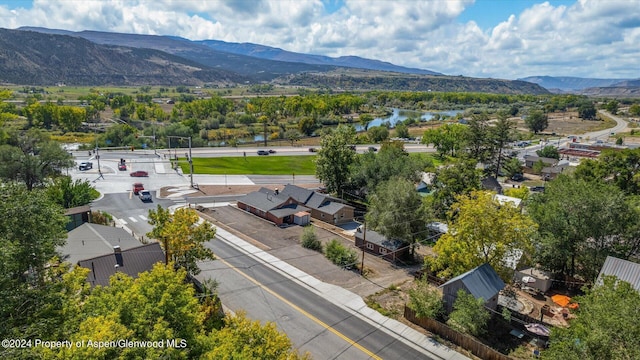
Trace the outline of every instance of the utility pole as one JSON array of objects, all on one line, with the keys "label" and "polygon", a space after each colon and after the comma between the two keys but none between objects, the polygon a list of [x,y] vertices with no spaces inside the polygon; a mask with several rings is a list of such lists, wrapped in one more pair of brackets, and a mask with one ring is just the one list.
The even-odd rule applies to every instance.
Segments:
[{"label": "utility pole", "polygon": [[[171,136],[167,136],[169,140],[169,146],[172,138],[184,139],[188,139],[189,152],[188,153],[188,159],[190,170],[190,185],[192,189],[194,187],[193,178],[193,170],[194,172],[192,157],[192,145],[191,141],[192,139],[191,137]],[[177,148],[178,147],[174,148],[176,161],[177,164]]]},{"label": "utility pole", "polygon": [[365,256],[366,238],[366,221],[367,220],[363,219],[364,232],[363,233],[362,253],[362,257],[360,274],[363,275],[364,275],[364,260]]}]

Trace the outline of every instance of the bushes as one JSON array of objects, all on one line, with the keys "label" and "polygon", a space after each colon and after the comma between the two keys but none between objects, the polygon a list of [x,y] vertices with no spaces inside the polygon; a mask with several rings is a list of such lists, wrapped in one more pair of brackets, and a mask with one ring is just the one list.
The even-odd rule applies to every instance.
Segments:
[{"label": "bushes", "polygon": [[306,226],[303,230],[301,237],[301,245],[304,247],[315,251],[322,252],[322,244],[315,233],[315,228],[312,226]]},{"label": "bushes", "polygon": [[357,261],[357,255],[355,251],[349,249],[342,245],[338,239],[333,239],[325,246],[325,257],[337,265],[349,269],[355,265]]}]

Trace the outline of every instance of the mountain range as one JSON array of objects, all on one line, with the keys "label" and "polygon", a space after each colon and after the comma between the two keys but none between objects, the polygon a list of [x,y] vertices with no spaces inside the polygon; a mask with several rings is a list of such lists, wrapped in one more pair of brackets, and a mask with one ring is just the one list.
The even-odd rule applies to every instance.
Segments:
[{"label": "mountain range", "polygon": [[[76,32],[35,27],[24,27],[14,30],[0,29],[0,83],[27,85],[49,85],[59,83],[71,85],[191,85],[234,86],[244,84],[269,83],[296,86],[325,87],[337,90],[354,90],[463,91],[509,93],[546,94],[550,88],[555,92],[574,91],[582,84],[594,86],[608,86],[616,83],[614,79],[594,79],[535,77],[513,80],[448,76],[431,70],[403,67],[386,62],[353,56],[333,57],[298,53],[252,43],[231,43],[215,40],[193,41],[178,37],[90,31]],[[618,81],[634,81],[630,79],[618,79]]]}]

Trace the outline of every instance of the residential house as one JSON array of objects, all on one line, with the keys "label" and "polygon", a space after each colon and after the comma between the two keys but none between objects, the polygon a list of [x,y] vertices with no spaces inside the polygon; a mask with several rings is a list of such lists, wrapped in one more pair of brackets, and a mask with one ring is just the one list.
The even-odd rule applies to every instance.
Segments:
[{"label": "residential house", "polygon": [[136,278],[140,273],[151,270],[157,262],[165,263],[165,255],[158,242],[152,243],[125,250],[121,250],[119,246],[115,246],[112,253],[84,260],[79,261],[78,265],[90,270],[87,279],[92,286],[100,285],[103,286],[108,286],[110,277],[115,274],[120,273]]},{"label": "residential house", "polygon": [[165,261],[164,253],[159,243],[142,244],[125,230],[121,228],[90,223],[85,223],[68,233],[66,244],[57,250],[63,255],[61,260],[84,267],[90,270],[87,280],[94,286],[99,285],[105,286],[109,284],[109,277],[117,272],[121,272],[133,277],[137,277],[139,273],[152,269],[153,263]]},{"label": "residential house", "polygon": [[501,185],[495,177],[491,176],[488,176],[482,179],[481,180],[481,185],[482,189],[495,192],[498,194],[502,194],[503,189]]},{"label": "residential house", "polygon": [[451,279],[439,287],[443,293],[443,298],[447,312],[449,313],[453,310],[453,306],[457,298],[457,292],[461,289],[472,295],[477,299],[482,298],[485,302],[485,307],[495,310],[497,308],[499,292],[503,289],[505,285],[503,281],[489,264],[487,263],[482,265]]},{"label": "residential house", "polygon": [[541,160],[545,167],[550,167],[554,166],[558,164],[559,160],[552,158],[541,157],[534,155],[525,155],[524,157],[525,163],[525,167],[529,168],[533,168],[534,164],[535,164]]},{"label": "residential house", "polygon": [[343,203],[338,199],[314,191],[289,184],[287,184],[282,191],[282,194],[288,195],[295,200],[298,204],[303,205],[310,210],[311,217],[331,224],[338,225],[353,221],[354,215],[354,207]]},{"label": "residential house", "polygon": [[356,230],[355,235],[355,243],[357,247],[375,255],[380,256],[386,260],[393,262],[402,261],[410,258],[410,246],[407,244],[399,240],[389,240],[383,235],[375,231],[368,229],[365,231],[364,226],[360,225]]},{"label": "residential house", "polygon": [[82,206],[66,209],[64,215],[68,217],[69,221],[66,226],[67,231],[70,231],[78,227],[83,224],[91,221],[91,209],[89,205]]},{"label": "residential house", "polygon": [[626,260],[621,259],[610,256],[607,256],[596,281],[596,284],[602,284],[602,278],[607,275],[616,277],[620,280],[630,283],[633,288],[640,293],[640,264]]},{"label": "residential house", "polygon": [[237,200],[237,207],[279,225],[286,223],[294,223],[294,215],[301,212],[309,212],[309,209],[304,206],[298,204],[291,196],[281,193],[276,189],[275,191],[265,188],[259,190],[248,194]]},{"label": "residential house", "polygon": [[546,180],[551,180],[555,179],[558,175],[564,172],[565,170],[569,165],[567,164],[563,164],[565,165],[557,165],[548,167],[544,167],[541,171],[541,177]]},{"label": "residential house", "polygon": [[416,185],[416,191],[422,196],[426,196],[430,194],[433,190],[433,181],[435,177],[435,173],[430,173],[422,172],[421,178],[420,182]]},{"label": "residential house", "polygon": [[63,255],[61,260],[69,262],[76,265],[79,261],[107,254],[111,254],[115,246],[119,246],[123,251],[143,245],[124,229],[115,227],[102,225],[91,223],[85,223],[67,233],[67,243],[57,250]]}]

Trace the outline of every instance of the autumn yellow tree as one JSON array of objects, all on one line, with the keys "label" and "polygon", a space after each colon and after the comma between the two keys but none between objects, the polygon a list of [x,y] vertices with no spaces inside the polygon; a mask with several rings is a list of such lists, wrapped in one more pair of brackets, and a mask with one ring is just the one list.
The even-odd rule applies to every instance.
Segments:
[{"label": "autumn yellow tree", "polygon": [[158,240],[162,246],[169,261],[172,261],[179,267],[186,269],[188,273],[195,275],[200,272],[196,261],[211,260],[215,259],[213,252],[204,246],[204,243],[212,239],[215,235],[215,229],[210,223],[202,221],[195,210],[188,208],[181,208],[172,213],[158,205],[157,210],[149,210],[149,224],[154,225],[153,230],[146,235]]},{"label": "autumn yellow tree", "polygon": [[501,276],[505,280],[510,280],[513,271],[507,267],[505,260],[515,252],[521,251],[525,254],[532,254],[532,238],[536,234],[537,224],[526,215],[522,213],[520,209],[510,204],[501,205],[494,200],[494,192],[475,191],[467,195],[460,195],[449,211],[450,218],[454,219],[449,225],[449,231],[439,239],[433,249],[437,256],[434,260],[428,261],[432,271],[436,271],[443,277],[454,277],[485,263],[489,263]]}]

